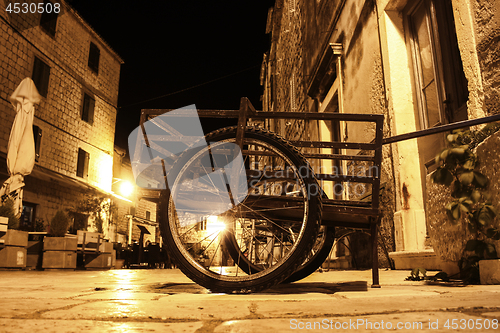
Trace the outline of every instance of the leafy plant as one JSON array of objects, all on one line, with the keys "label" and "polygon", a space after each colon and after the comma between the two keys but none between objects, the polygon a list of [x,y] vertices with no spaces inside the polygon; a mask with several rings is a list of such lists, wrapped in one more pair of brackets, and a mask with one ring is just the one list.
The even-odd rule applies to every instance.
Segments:
[{"label": "leafy plant", "polygon": [[[426,269],[422,268],[418,267],[420,268],[416,268],[411,271],[411,275],[404,280],[409,281],[420,281],[424,280],[431,281],[436,281],[440,280],[444,282],[450,282],[450,278],[449,278],[447,273],[445,272],[438,272],[436,275],[432,276],[427,276],[427,272]],[[422,274],[422,276],[419,275]]]},{"label": "leafy plant", "polygon": [[[410,281],[420,281],[425,279],[426,277],[426,273],[427,271],[423,268],[416,268],[411,271],[411,275],[406,278],[405,280]],[[420,273],[422,273],[422,277],[421,278]]]},{"label": "leafy plant", "polygon": [[4,203],[4,204],[0,206],[0,216],[7,217],[8,219],[8,228],[11,229],[18,229],[19,227],[19,219],[16,215],[15,210],[15,201],[10,198],[8,198]]},{"label": "leafy plant", "polygon": [[65,212],[58,210],[55,215],[50,222],[49,235],[55,237],[64,237],[68,229],[69,223],[70,222],[68,217]]},{"label": "leafy plant", "polygon": [[108,218],[110,223],[112,223],[112,218],[117,212],[117,207],[109,197],[100,195],[96,195],[93,193],[87,193],[84,199],[79,202],[75,210],[78,213],[86,214],[94,218],[94,226],[97,232],[102,233],[103,231],[103,227],[104,219]]},{"label": "leafy plant", "polygon": [[475,131],[463,131],[461,135],[457,139],[457,143],[461,145],[467,144],[471,150],[478,146],[482,142],[487,138],[499,130],[500,130],[500,122],[492,122],[483,127],[481,130]]},{"label": "leafy plant", "polygon": [[474,239],[468,241],[465,247],[465,252],[460,264],[461,271],[469,272],[468,280],[476,281],[476,273],[471,276],[470,272],[475,271],[479,260],[489,258],[497,258],[496,249],[488,240],[500,240],[500,230],[496,228],[494,222],[497,212],[488,195],[485,191],[489,182],[488,178],[477,170],[479,163],[477,155],[471,149],[469,144],[478,145],[478,138],[485,138],[484,135],[472,134],[476,132],[457,130],[446,136],[450,146],[435,157],[439,167],[430,175],[433,182],[447,186],[451,186],[453,200],[445,205],[446,212],[451,222],[456,224],[460,221],[467,223],[468,230],[474,235]]}]

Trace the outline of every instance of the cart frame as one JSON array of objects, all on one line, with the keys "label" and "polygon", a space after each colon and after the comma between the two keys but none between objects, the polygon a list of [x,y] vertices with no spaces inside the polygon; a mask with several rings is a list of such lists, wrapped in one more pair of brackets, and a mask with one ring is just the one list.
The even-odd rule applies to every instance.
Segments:
[{"label": "cart frame", "polygon": [[[367,230],[371,238],[372,260],[372,288],[380,288],[378,254],[378,226],[381,220],[380,199],[380,178],[382,159],[382,146],[410,139],[500,120],[500,115],[465,121],[455,123],[387,138],[383,138],[384,115],[375,114],[330,113],[294,112],[270,112],[256,111],[248,99],[244,97],[240,102],[240,110],[198,110],[198,116],[202,118],[232,118],[237,119],[236,143],[243,149],[243,141],[245,134],[245,129],[249,121],[275,119],[314,121],[359,122],[374,124],[374,139],[370,142],[311,141],[313,140],[289,141],[293,146],[303,148],[311,148],[316,151],[323,149],[361,150],[370,154],[329,154],[314,152],[301,153],[308,160],[314,160],[349,161],[353,163],[370,163],[376,172],[362,175],[334,174],[315,173],[316,179],[322,181],[363,183],[371,185],[371,193],[367,196],[369,200],[353,200],[337,198],[327,198],[323,196],[323,211],[321,224],[330,227],[340,227]],[[159,215],[160,223],[169,223],[162,220],[167,209],[159,191],[142,189],[142,196],[159,203]],[[143,109],[141,115],[140,124],[147,146],[150,146],[143,123],[173,109]],[[249,153],[258,155],[258,151]]]},{"label": "cart frame", "polygon": [[[319,149],[323,148],[332,149],[345,149],[369,151],[373,153],[366,155],[329,154],[311,152],[301,154],[307,159],[363,162],[372,163],[376,171],[372,176],[365,176],[341,174],[336,175],[319,173],[315,175],[316,179],[325,181],[362,183],[371,185],[371,201],[334,199],[330,198],[323,198],[323,213],[322,224],[331,227],[344,227],[368,230],[371,236],[371,244],[373,256],[372,265],[372,287],[380,287],[378,271],[377,228],[381,216],[379,206],[380,180],[380,170],[382,158],[383,123],[384,115],[374,114],[322,113],[284,112],[268,112],[256,111],[247,98],[241,98],[240,110],[198,110],[198,116],[204,118],[238,118],[236,142],[241,148],[248,120],[281,119],[287,119],[321,121],[341,121],[373,123],[375,127],[375,139],[368,143],[309,141],[289,141],[293,146],[298,147]],[[168,109],[144,109],[141,114],[140,123],[147,145],[150,145],[143,125],[146,121],[172,110]],[[160,211],[165,211],[165,207],[160,207]],[[159,197],[153,194],[149,197]],[[159,214],[161,219],[164,214]]]}]

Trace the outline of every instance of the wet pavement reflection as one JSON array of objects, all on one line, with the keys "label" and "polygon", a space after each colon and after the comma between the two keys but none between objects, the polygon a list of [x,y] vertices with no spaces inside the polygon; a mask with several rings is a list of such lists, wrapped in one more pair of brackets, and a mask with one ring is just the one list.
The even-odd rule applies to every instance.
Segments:
[{"label": "wet pavement reflection", "polygon": [[290,320],[294,319],[303,322],[314,320],[344,320],[349,319],[394,320],[399,317],[408,320],[419,320],[424,323],[433,320],[450,318],[475,319],[500,319],[500,305],[498,301],[500,286],[474,286],[456,287],[426,284],[422,282],[404,281],[410,272],[402,271],[381,271],[382,289],[370,289],[371,271],[333,271],[313,274],[306,279],[296,283],[279,285],[260,293],[230,295],[213,293],[191,281],[176,269],[128,270],[124,269],[104,271],[0,271],[0,289],[2,293],[2,310],[0,314],[0,332],[224,332],[289,332],[297,331],[290,328]]}]

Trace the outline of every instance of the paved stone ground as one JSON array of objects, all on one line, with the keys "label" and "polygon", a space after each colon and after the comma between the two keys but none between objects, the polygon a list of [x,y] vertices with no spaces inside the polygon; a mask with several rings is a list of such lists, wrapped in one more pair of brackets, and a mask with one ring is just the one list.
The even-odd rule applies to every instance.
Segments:
[{"label": "paved stone ground", "polygon": [[381,289],[370,289],[371,271],[335,271],[316,273],[297,283],[279,286],[262,293],[243,295],[212,294],[189,280],[178,270],[113,270],[108,271],[0,271],[1,308],[0,317],[0,332],[255,332],[313,332],[324,331],[347,332],[382,332],[386,331],[433,332],[489,332],[500,331],[500,286],[453,286],[405,281],[408,271],[381,271]]}]

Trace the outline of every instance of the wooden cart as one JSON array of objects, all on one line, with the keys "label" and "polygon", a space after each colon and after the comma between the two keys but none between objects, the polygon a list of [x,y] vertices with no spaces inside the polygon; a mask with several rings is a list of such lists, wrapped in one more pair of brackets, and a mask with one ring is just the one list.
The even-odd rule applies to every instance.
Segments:
[{"label": "wooden cart", "polygon": [[[260,112],[255,110],[247,99],[242,98],[239,110],[193,110],[194,106],[178,110],[143,110],[139,127],[130,136],[129,145],[136,182],[158,200],[161,232],[170,254],[188,277],[214,292],[241,293],[260,291],[279,283],[295,281],[308,275],[318,268],[329,254],[338,228],[366,230],[371,236],[372,260],[372,287],[379,287],[377,229],[381,216],[379,203],[382,144],[429,134],[425,131],[383,141],[383,115],[372,114],[278,112]],[[315,141],[289,141],[265,129],[247,124],[281,120],[285,123],[301,121],[306,125],[312,121],[340,128],[346,124],[362,124],[366,136],[373,136],[364,142],[343,142],[339,140]],[[237,118],[237,126],[219,129],[200,138],[193,134],[199,126],[199,118]],[[361,191],[349,190],[355,183]],[[440,131],[450,130],[444,126]]]},{"label": "wooden cart", "polygon": [[[139,184],[157,194],[160,207],[159,220],[162,234],[170,252],[183,272],[196,282],[216,292],[249,292],[262,290],[284,281],[290,282],[306,276],[318,268],[330,252],[337,227],[364,229],[370,231],[373,256],[373,287],[379,287],[377,251],[377,225],[380,221],[379,202],[383,115],[323,113],[257,112],[247,99],[243,97],[239,110],[219,111],[202,110],[171,113],[167,110],[143,110],[139,129],[131,135],[131,157],[136,176],[141,173]],[[279,119],[301,121],[321,121],[328,125],[352,122],[366,124],[373,136],[368,142],[297,141],[290,142],[262,128],[246,126],[250,122]],[[243,158],[244,197],[237,200],[230,198],[232,210],[216,209],[219,195],[227,189],[214,183],[228,185],[227,165],[232,163],[239,152]],[[187,126],[177,124],[175,117],[182,121],[190,117],[237,118],[237,126],[218,130],[207,135],[202,143],[184,130]],[[361,184],[363,200],[345,190],[352,184]],[[359,169],[356,173],[338,172],[349,169],[348,164]],[[222,169],[222,181],[211,175]],[[229,196],[239,191],[227,186]],[[185,142],[185,147],[171,146]],[[170,119],[162,118],[168,114]],[[343,189],[334,191],[335,187]]]}]

